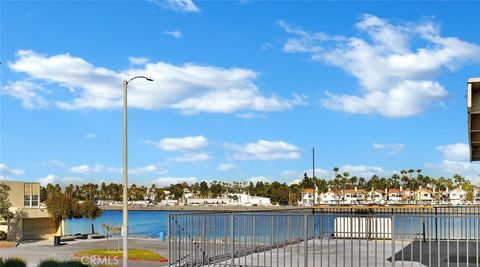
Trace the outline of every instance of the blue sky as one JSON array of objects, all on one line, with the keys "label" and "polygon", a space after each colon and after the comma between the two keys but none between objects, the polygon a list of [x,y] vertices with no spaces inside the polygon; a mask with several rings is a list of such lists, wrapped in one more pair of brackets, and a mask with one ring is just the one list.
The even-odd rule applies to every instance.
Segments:
[{"label": "blue sky", "polygon": [[1,8],[1,86],[0,176],[7,179],[62,183],[120,181],[122,164],[122,80],[137,75],[151,76],[155,82],[136,80],[129,85],[129,152],[130,182],[140,184],[223,180],[228,181],[273,180],[291,182],[311,168],[311,148],[316,147],[317,176],[330,179],[334,165],[357,176],[389,175],[402,169],[422,169],[424,174],[449,177],[458,172],[479,183],[480,165],[468,162],[465,92],[467,78],[480,76],[480,38],[474,28],[479,23],[473,11],[480,8],[479,2],[289,2],[156,0],[152,1],[3,1]]}]

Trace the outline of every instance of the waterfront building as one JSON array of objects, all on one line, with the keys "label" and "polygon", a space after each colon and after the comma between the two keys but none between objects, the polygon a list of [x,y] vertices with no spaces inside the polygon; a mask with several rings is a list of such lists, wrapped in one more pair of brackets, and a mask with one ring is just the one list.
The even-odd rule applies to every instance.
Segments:
[{"label": "waterfront building", "polygon": [[194,206],[213,205],[224,205],[231,204],[233,203],[233,199],[229,198],[189,198],[187,199],[186,200],[186,204],[189,205]]},{"label": "waterfront building", "polygon": [[461,188],[455,188],[449,192],[449,198],[450,204],[455,205],[459,205],[464,204],[467,195],[467,191],[466,191]]},{"label": "waterfront building", "polygon": [[387,204],[392,205],[398,205],[403,204],[403,200],[401,190],[399,189],[394,188],[390,188],[387,192]]},{"label": "waterfront building", "polygon": [[237,193],[227,195],[233,199],[233,203],[236,204],[244,206],[272,206],[270,198],[265,197],[253,196],[243,193]]},{"label": "waterfront building", "polygon": [[353,188],[355,189],[348,189],[343,192],[343,204],[348,205],[354,205],[363,204],[363,202],[366,191],[362,189],[357,189],[357,187]]},{"label": "waterfront building", "polygon": [[367,203],[369,204],[373,204],[380,205],[385,204],[385,200],[383,195],[383,191],[381,190],[375,190],[372,188],[367,194]]},{"label": "waterfront building", "polygon": [[480,188],[475,188],[473,194],[473,203],[476,204],[480,205]]},{"label": "waterfront building", "polygon": [[414,194],[415,203],[421,205],[431,205],[434,199],[433,199],[432,195],[432,191],[429,190],[424,188],[420,187]]},{"label": "waterfront building", "polygon": [[52,237],[60,231],[61,226],[51,219],[46,209],[40,205],[40,184],[36,182],[2,181],[0,183],[8,185],[10,187],[9,196],[9,200],[12,205],[10,211],[14,213],[14,218],[9,223],[5,221],[0,221],[0,230],[5,231],[10,238],[16,240],[24,240],[47,239]]},{"label": "waterfront building", "polygon": [[299,204],[299,205],[308,206],[313,206],[315,203],[316,193],[315,189],[311,188],[306,188],[301,191],[301,198]]},{"label": "waterfront building", "polygon": [[329,188],[327,192],[323,193],[320,194],[319,198],[319,202],[320,204],[329,205],[335,205],[339,203],[339,199],[340,199],[339,195],[334,192]]}]

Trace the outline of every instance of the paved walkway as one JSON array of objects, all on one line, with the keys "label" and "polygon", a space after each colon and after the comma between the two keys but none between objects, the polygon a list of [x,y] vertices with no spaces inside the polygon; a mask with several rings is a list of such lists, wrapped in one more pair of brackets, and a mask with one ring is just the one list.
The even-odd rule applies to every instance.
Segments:
[{"label": "paved walkway", "polygon": [[[107,248],[107,241],[103,239],[101,240],[80,240],[69,242],[63,242],[61,246],[53,247],[53,240],[24,243],[15,248],[0,249],[0,257],[18,257],[27,261],[28,267],[36,267],[40,260],[49,258],[62,259],[72,259],[74,254],[83,250]],[[149,249],[165,257],[168,257],[168,242],[150,239],[129,239],[129,248],[138,248]],[[129,266],[134,266],[143,267],[167,265],[166,263],[138,262],[129,262]],[[121,261],[119,266],[122,266]]]}]

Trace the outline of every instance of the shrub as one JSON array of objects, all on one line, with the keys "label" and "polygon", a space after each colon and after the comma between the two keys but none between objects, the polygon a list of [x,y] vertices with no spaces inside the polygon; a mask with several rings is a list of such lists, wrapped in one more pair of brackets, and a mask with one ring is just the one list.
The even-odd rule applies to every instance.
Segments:
[{"label": "shrub", "polygon": [[0,229],[0,240],[6,240],[7,238],[7,233],[5,231],[1,231]]},{"label": "shrub", "polygon": [[37,267],[82,267],[89,266],[84,264],[79,261],[75,260],[65,260],[65,261],[53,259],[45,259],[47,260],[42,260]]},{"label": "shrub", "polygon": [[26,267],[26,262],[19,258],[6,258],[8,259],[4,259],[2,264],[0,266],[11,267]]}]

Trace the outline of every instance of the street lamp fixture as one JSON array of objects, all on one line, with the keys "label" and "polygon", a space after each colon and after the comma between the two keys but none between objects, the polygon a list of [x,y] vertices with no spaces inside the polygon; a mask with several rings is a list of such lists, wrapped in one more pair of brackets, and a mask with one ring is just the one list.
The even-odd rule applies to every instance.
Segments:
[{"label": "street lamp fixture", "polygon": [[127,89],[128,85],[131,81],[135,79],[140,78],[144,79],[148,81],[153,81],[153,79],[149,77],[143,76],[136,76],[128,80],[124,80],[123,83],[123,132],[124,136],[123,145],[123,220],[122,227],[123,249],[123,266],[126,267],[128,266],[128,164],[127,143],[128,139],[127,130]]}]

